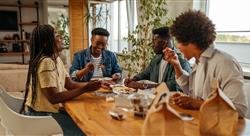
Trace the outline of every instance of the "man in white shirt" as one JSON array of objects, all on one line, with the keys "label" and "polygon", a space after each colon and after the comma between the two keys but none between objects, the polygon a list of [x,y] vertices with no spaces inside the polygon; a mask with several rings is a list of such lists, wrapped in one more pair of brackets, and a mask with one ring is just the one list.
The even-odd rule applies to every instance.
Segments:
[{"label": "man in white shirt", "polygon": [[195,63],[191,74],[186,73],[181,67],[178,58],[176,54],[172,49],[168,48],[164,49],[165,59],[174,66],[177,82],[184,92],[190,96],[179,96],[173,99],[177,105],[184,108],[191,109],[199,109],[204,100],[208,98],[208,97],[211,92],[211,83],[214,78],[219,82],[219,87],[232,102],[233,102],[236,109],[241,116],[244,117],[247,111],[247,104],[246,95],[243,89],[243,73],[241,68],[239,64],[233,57],[226,53],[218,50],[214,48],[213,43],[216,37],[215,27],[211,20],[203,13],[199,11],[195,11],[189,10],[176,18],[173,24],[170,29],[170,33],[175,37],[178,43],[177,48],[183,53],[185,58],[189,60],[194,57],[195,59]]}]

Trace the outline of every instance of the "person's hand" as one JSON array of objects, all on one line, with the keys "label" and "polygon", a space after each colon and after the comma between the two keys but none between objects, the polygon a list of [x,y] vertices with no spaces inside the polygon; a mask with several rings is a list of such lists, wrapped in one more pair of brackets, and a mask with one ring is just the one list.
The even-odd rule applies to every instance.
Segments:
[{"label": "person's hand", "polygon": [[128,84],[133,81],[134,81],[134,80],[130,78],[126,78],[124,81],[124,85],[128,87]]},{"label": "person's hand", "polygon": [[114,81],[118,81],[120,79],[120,75],[119,75],[116,73],[112,75],[112,80]]},{"label": "person's hand", "polygon": [[175,93],[171,96],[170,95],[169,101],[171,104],[175,104],[175,99],[179,99],[177,98],[181,96],[181,93],[177,93],[179,92]]},{"label": "person's hand", "polygon": [[132,81],[128,83],[127,87],[137,89],[145,89],[144,84],[143,83],[139,83],[135,81]]},{"label": "person's hand", "polygon": [[184,109],[188,109],[199,110],[200,107],[203,102],[203,100],[194,99],[190,97],[186,96],[180,96],[182,95],[178,96],[177,95],[171,98],[172,100],[172,102],[173,100],[175,104]]},{"label": "person's hand", "polygon": [[83,88],[84,92],[88,92],[98,90],[101,86],[101,81],[97,81],[95,80],[93,81],[89,81]]},{"label": "person's hand", "polygon": [[90,62],[86,64],[85,69],[86,67],[89,72],[94,70],[94,64],[91,62]]},{"label": "person's hand", "polygon": [[108,90],[112,90],[111,85],[113,84],[111,83],[106,81],[102,81],[101,83],[101,87]]},{"label": "person's hand", "polygon": [[170,48],[166,47],[163,51],[164,57],[163,56],[164,60],[165,60],[173,65],[179,65],[180,63],[178,59],[178,57],[174,50]]},{"label": "person's hand", "polygon": [[105,69],[105,65],[101,64],[99,67],[103,70]]}]

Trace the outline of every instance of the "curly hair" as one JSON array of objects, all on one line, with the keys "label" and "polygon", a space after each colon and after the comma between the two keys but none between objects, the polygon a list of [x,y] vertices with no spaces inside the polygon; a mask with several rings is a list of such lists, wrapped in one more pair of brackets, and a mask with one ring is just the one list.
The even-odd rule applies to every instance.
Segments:
[{"label": "curly hair", "polygon": [[196,44],[196,45],[199,49],[203,50],[209,47],[209,45],[213,43],[216,37],[215,26],[212,22],[205,14],[200,11],[188,10],[188,11],[183,13],[177,17],[174,21],[172,27],[171,25],[170,31],[171,35],[175,37],[177,41],[186,45],[189,43],[191,43]]}]

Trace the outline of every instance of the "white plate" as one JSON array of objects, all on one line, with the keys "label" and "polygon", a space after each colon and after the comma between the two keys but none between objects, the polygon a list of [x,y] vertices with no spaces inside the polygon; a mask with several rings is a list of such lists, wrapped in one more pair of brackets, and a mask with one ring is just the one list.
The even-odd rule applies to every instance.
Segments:
[{"label": "white plate", "polygon": [[112,91],[117,94],[129,94],[134,92],[135,90],[136,89],[125,87],[127,86],[121,85],[111,85]]},{"label": "white plate", "polygon": [[91,78],[91,80],[106,81],[104,80],[112,80],[112,78],[108,77],[104,77],[102,78]]},{"label": "white plate", "polygon": [[140,83],[151,84],[156,84],[158,83],[148,80],[140,80],[136,82]]}]

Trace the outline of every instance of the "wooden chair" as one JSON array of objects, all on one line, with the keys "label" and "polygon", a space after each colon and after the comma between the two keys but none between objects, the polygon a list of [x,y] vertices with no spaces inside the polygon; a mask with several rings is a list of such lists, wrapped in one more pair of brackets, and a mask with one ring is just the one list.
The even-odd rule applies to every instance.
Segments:
[{"label": "wooden chair", "polygon": [[5,90],[1,85],[0,88],[0,112],[1,124],[6,128],[5,133],[5,134],[10,135],[62,135],[63,133],[62,129],[61,128],[53,118],[54,117],[48,116],[29,116],[23,115],[18,113],[21,107],[20,106],[22,105],[23,99],[18,99],[7,94]]}]

